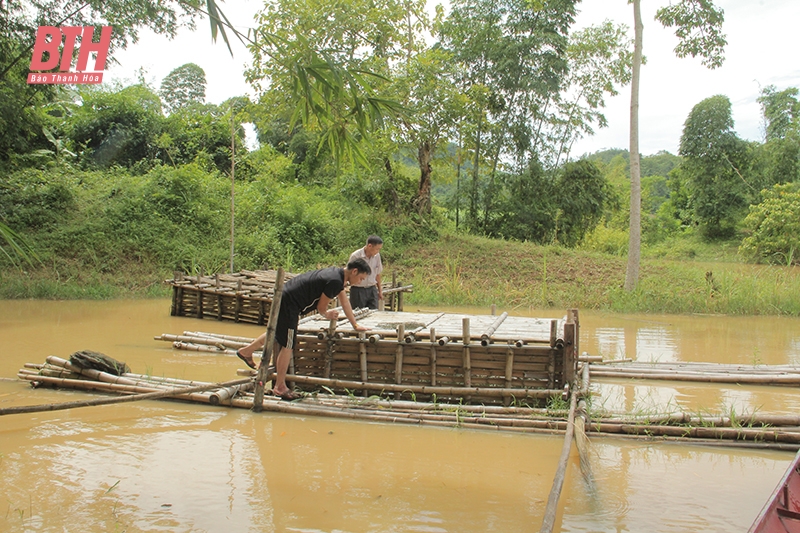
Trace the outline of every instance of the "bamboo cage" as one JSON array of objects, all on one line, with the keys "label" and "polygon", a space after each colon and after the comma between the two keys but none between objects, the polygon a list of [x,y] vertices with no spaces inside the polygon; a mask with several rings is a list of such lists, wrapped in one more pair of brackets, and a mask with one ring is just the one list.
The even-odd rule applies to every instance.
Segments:
[{"label": "bamboo cage", "polygon": [[[298,389],[309,392],[325,387],[344,394],[356,389],[363,395],[387,393],[396,399],[408,398],[449,403],[503,405],[523,400],[533,407],[547,402],[549,398],[563,396],[565,387],[575,378],[578,331],[577,311],[570,310],[563,319],[542,319],[523,317],[442,313],[434,314],[367,310],[358,317],[359,324],[370,328],[369,332],[356,332],[345,318],[332,321],[318,315],[309,316],[300,321],[293,359],[290,365],[296,378],[292,383]],[[235,353],[236,349],[247,344],[247,339],[231,339],[198,332],[184,332],[184,335],[163,334],[155,339],[173,342],[176,349]]]},{"label": "bamboo cage", "polygon": [[[271,270],[261,270],[253,271],[243,270],[237,273],[205,275],[201,272],[195,275],[189,275],[176,271],[173,278],[165,282],[173,287],[172,295],[171,315],[198,318],[209,318],[262,325],[267,323],[274,295],[277,271]],[[392,282],[382,284],[384,308],[393,311],[403,311],[403,294],[413,290],[413,286],[399,284],[394,275]],[[283,280],[288,280],[297,274],[286,273]]]}]

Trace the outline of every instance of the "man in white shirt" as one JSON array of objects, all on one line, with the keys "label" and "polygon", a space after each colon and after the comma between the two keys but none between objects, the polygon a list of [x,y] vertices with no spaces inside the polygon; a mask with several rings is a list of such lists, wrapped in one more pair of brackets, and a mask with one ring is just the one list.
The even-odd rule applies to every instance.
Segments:
[{"label": "man in white shirt", "polygon": [[351,262],[356,259],[364,259],[371,269],[371,273],[362,282],[350,287],[350,301],[352,309],[361,308],[378,309],[378,303],[383,297],[381,282],[381,273],[383,269],[380,255],[380,251],[383,245],[382,239],[376,235],[372,235],[368,237],[366,245],[352,253],[349,260]]}]

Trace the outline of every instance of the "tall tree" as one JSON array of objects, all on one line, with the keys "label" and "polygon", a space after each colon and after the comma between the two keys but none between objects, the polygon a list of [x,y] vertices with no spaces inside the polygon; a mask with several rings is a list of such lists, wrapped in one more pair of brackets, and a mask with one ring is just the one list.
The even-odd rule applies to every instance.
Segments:
[{"label": "tall tree", "polygon": [[729,236],[747,203],[748,188],[755,191],[745,178],[747,159],[746,143],[737,137],[733,129],[733,123],[730,100],[721,94],[706,99],[694,106],[685,123],[680,142],[679,153],[683,158],[680,168],[681,174],[687,183],[690,197],[689,201],[695,217],[705,235],[713,238]]},{"label": "tall tree", "polygon": [[[468,222],[473,229],[483,230],[490,210],[499,167],[503,161],[511,161],[515,170],[522,171],[539,158],[540,143],[535,125],[537,117],[560,89],[567,70],[566,48],[568,43],[567,32],[574,19],[576,1],[562,0],[555,2],[530,2],[523,0],[457,0],[452,3],[450,14],[439,29],[442,45],[451,52],[461,74],[457,81],[463,93],[468,96],[471,126],[465,131],[472,154],[471,182],[469,188]],[[481,194],[484,179],[486,192]]]},{"label": "tall tree", "polygon": [[206,90],[206,76],[204,70],[199,66],[193,63],[187,63],[171,71],[162,81],[159,93],[164,109],[168,114],[178,109],[185,108],[194,103],[201,104],[205,102]]},{"label": "tall tree", "polygon": [[[717,8],[711,0],[679,0],[678,2],[658,10],[655,18],[666,27],[674,27],[679,42],[675,49],[677,57],[700,56],[703,64],[710,68],[720,67],[724,58],[723,54],[726,41],[722,29],[724,18],[724,11]],[[642,38],[643,26],[641,16],[640,0],[628,0],[633,5],[634,17],[634,51],[633,74],[631,83],[630,144],[630,173],[631,185],[630,230],[625,290],[634,290],[638,281],[641,246],[641,186],[638,121],[640,72],[642,61]]]}]

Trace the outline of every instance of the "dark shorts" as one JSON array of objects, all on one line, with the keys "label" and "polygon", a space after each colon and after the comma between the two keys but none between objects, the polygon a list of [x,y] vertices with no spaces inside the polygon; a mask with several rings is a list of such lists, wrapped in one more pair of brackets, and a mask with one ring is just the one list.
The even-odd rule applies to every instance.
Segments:
[{"label": "dark shorts", "polygon": [[353,309],[360,308],[378,309],[378,292],[376,286],[368,287],[364,288],[351,286],[349,300]]},{"label": "dark shorts", "polygon": [[301,311],[295,304],[288,299],[282,299],[276,325],[275,340],[280,346],[293,349],[295,342],[297,328]]}]

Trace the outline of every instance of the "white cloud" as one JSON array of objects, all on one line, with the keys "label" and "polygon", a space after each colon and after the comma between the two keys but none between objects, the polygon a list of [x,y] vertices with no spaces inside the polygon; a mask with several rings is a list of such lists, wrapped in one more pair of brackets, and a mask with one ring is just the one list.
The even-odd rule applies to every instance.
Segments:
[{"label": "white cloud", "polygon": [[[760,108],[756,101],[762,87],[773,84],[782,89],[791,86],[800,86],[800,65],[795,57],[798,44],[796,28],[800,15],[800,3],[796,0],[722,0],[715,3],[726,12],[723,29],[727,36],[726,59],[722,67],[710,71],[695,58],[678,59],[673,51],[678,39],[654,19],[657,8],[668,5],[669,0],[642,2],[643,34],[643,49],[648,63],[642,67],[639,116],[640,130],[640,152],[646,155],[662,150],[677,152],[684,121],[695,104],[708,97],[719,94],[727,95],[732,103],[735,128],[740,137],[751,140],[763,140],[763,131]],[[609,147],[628,148],[630,86],[622,88],[618,96],[607,100],[606,116],[610,127],[596,131],[596,136],[578,141],[573,150],[573,156]],[[608,19],[629,25],[632,36],[633,8],[624,0],[586,0],[579,5],[578,26],[583,27]]]}]

